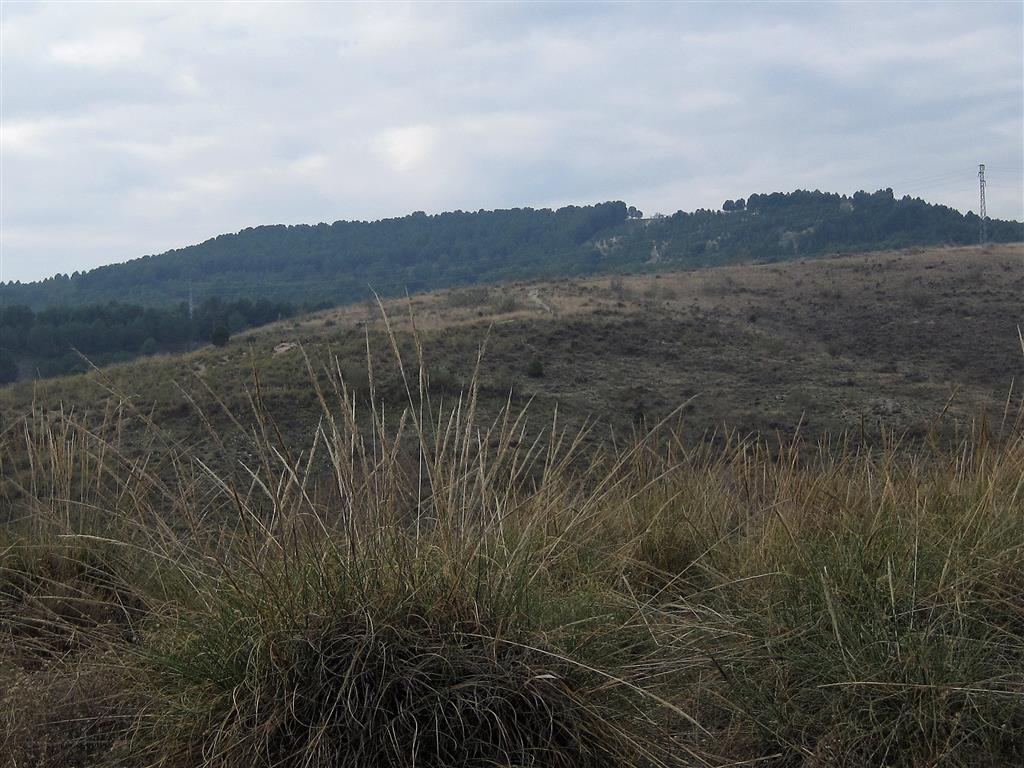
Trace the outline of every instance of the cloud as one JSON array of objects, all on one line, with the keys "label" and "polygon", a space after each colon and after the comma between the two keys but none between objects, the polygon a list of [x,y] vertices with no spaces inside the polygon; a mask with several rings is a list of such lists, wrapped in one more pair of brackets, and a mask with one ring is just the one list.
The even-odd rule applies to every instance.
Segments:
[{"label": "cloud", "polygon": [[329,156],[322,154],[311,154],[299,158],[291,162],[287,166],[287,170],[291,173],[299,176],[314,175],[322,171],[327,168],[330,162]]},{"label": "cloud", "polygon": [[434,127],[427,125],[410,125],[386,130],[374,142],[374,146],[392,168],[401,173],[413,171],[422,166],[429,158],[437,142],[438,132]]},{"label": "cloud", "polygon": [[44,121],[21,120],[4,122],[0,125],[0,150],[7,154],[18,153],[39,153],[42,149],[43,143],[46,136],[50,131],[51,125]]},{"label": "cloud", "polygon": [[127,63],[142,57],[145,45],[144,35],[135,30],[110,30],[94,37],[55,42],[49,48],[49,55],[52,60],[59,63],[79,67],[107,68]]},{"label": "cloud", "polygon": [[1024,218],[1024,18],[1015,4],[541,4],[3,4],[0,131],[2,279],[31,279],[166,250],[247,226],[403,215],[414,210],[555,205],[621,198],[649,212],[708,207],[751,192],[806,187],[843,191],[890,186],[966,210],[977,206],[976,166],[985,161],[994,180],[988,201],[990,215]]}]

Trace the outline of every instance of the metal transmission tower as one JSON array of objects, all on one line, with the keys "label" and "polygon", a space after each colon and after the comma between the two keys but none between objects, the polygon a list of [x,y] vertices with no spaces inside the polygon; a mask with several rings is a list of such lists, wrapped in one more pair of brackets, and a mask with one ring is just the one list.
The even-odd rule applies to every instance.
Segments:
[{"label": "metal transmission tower", "polygon": [[979,164],[979,172],[978,170],[980,196],[979,215],[981,220],[980,227],[980,239],[981,245],[985,243],[987,238],[987,234],[985,190],[986,185],[985,176],[985,164]]}]

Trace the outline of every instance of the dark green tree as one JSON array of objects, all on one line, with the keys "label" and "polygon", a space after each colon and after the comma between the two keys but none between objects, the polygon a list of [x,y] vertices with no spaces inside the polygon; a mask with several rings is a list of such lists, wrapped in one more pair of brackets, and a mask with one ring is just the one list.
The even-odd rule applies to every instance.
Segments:
[{"label": "dark green tree", "polygon": [[0,385],[14,382],[18,376],[18,367],[13,357],[5,350],[0,349]]},{"label": "dark green tree", "polygon": [[230,337],[230,332],[226,320],[218,320],[215,324],[212,330],[210,338],[211,342],[216,346],[223,347],[228,344]]}]

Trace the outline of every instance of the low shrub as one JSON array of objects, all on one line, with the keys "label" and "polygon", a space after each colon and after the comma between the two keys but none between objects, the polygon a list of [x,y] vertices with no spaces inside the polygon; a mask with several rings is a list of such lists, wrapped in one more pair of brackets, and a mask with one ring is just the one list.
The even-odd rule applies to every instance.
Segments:
[{"label": "low shrub", "polygon": [[[432,409],[423,368],[399,366],[404,405],[384,409],[371,375],[353,389],[336,363],[310,375],[311,398],[322,412],[304,447],[286,443],[254,391],[249,415],[233,413],[226,428],[210,427],[203,455],[177,444],[148,461],[128,460],[117,422],[87,425],[68,414],[29,414],[0,433],[0,466],[21,468],[0,499],[6,524],[0,546],[0,728],[0,747],[13,765],[314,766],[606,766],[617,768],[705,765],[967,766],[1020,764],[1024,757],[1024,433],[1020,420],[997,438],[980,428],[956,447],[926,439],[913,451],[896,440],[854,452],[824,447],[817,453],[737,439],[691,445],[665,420],[618,447],[588,448],[587,433],[529,435],[525,412],[508,410],[488,424],[476,416],[476,373],[453,405]],[[235,471],[215,474],[208,452],[233,456]],[[154,444],[165,438],[149,423]]]}]

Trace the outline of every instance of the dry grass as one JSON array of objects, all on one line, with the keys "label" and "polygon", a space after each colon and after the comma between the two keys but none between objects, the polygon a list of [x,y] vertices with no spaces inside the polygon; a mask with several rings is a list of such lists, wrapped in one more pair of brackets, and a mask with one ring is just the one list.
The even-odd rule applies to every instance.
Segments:
[{"label": "dry grass", "polygon": [[[560,422],[576,430],[588,419],[600,420],[587,438],[594,446],[629,430],[640,411],[653,423],[696,393],[686,415],[689,439],[726,428],[774,441],[779,433],[791,440],[798,426],[810,445],[829,434],[850,433],[876,444],[882,427],[909,433],[919,441],[937,424],[942,437],[956,443],[974,420],[1000,417],[1007,390],[1024,379],[1016,332],[1024,283],[1024,253],[1019,244],[984,250],[969,248],[866,254],[810,261],[494,287],[412,296],[411,301],[432,368],[432,390],[453,398],[467,385],[479,340],[490,326],[488,353],[481,368],[478,413],[484,422],[496,419],[513,387],[516,410],[532,398],[531,421],[548,421],[557,406]],[[0,387],[0,432],[36,408],[56,412],[66,403],[75,405],[75,420],[99,429],[112,389],[130,398],[139,410],[158,419],[171,444],[186,443],[216,463],[214,445],[195,445],[206,433],[182,390],[204,407],[222,430],[231,426],[205,388],[213,388],[236,413],[249,410],[243,386],[254,366],[261,372],[264,407],[273,414],[288,444],[305,445],[322,410],[307,380],[301,347],[323,368],[336,354],[350,385],[365,391],[365,331],[381,364],[376,383],[378,393],[394,406],[406,398],[395,367],[386,363],[388,341],[378,312],[356,304],[276,324],[234,337],[228,348],[208,348],[181,355],[160,355],[78,376]],[[123,449],[137,460],[153,460],[152,435],[141,418],[126,418]],[[404,345],[411,336],[410,321],[402,316],[394,326]],[[544,377],[529,376],[534,358],[542,364]],[[530,298],[531,292],[555,311],[549,313]],[[226,473],[231,467],[214,463],[212,469]],[[388,311],[405,312],[391,302]]]},{"label": "dry grass", "polygon": [[[10,423],[0,437],[0,470],[30,481],[8,481],[0,556],[0,689],[5,705],[0,751],[9,765],[316,766],[526,766],[825,765],[958,766],[1019,764],[1024,753],[1024,425],[1009,419],[997,435],[980,429],[950,453],[927,441],[910,451],[893,438],[871,450],[828,446],[809,459],[806,451],[739,439],[687,448],[670,417],[643,436],[604,453],[582,452],[585,434],[552,425],[542,436],[527,428],[526,411],[508,405],[493,421],[478,414],[478,375],[458,397],[433,402],[421,344],[403,359],[396,335],[388,334],[400,367],[403,401],[380,402],[372,361],[360,392],[351,391],[339,363],[321,371],[309,362],[309,384],[321,418],[304,443],[296,443],[265,406],[258,377],[250,389],[248,414],[195,410],[212,455],[195,455],[127,404],[90,428],[69,414],[37,415]],[[144,422],[160,465],[119,447],[128,418]]]}]

